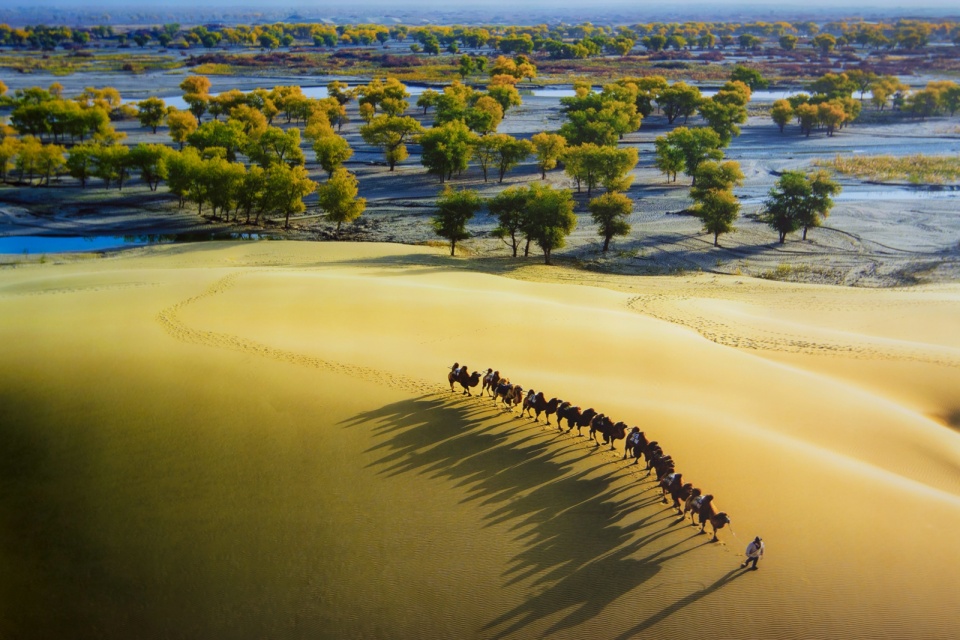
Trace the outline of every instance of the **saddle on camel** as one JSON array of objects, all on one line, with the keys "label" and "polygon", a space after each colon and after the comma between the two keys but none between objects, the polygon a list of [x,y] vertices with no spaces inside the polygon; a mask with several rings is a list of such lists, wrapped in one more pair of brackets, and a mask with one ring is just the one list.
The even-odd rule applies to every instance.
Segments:
[{"label": "saddle on camel", "polygon": [[644,432],[640,431],[638,426],[634,426],[626,439],[624,453],[622,459],[626,459],[628,453],[634,456],[634,460],[633,464],[638,464],[640,457],[644,452],[649,443],[646,438]]}]

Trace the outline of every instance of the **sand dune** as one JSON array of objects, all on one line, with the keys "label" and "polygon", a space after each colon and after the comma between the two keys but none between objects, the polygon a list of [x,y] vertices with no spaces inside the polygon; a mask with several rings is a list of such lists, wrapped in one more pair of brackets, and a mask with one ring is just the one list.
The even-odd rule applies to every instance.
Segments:
[{"label": "sand dune", "polygon": [[[960,380],[960,286],[876,291],[793,285],[733,277],[629,278],[529,265],[497,276],[430,249],[385,245],[268,242],[152,248],[114,258],[0,271],[0,483],[0,551],[6,571],[0,583],[0,637],[618,638],[649,637],[782,638],[945,638],[956,634],[960,555],[954,542],[960,521],[960,403],[954,394]],[[475,369],[497,368],[514,381],[640,426],[672,454],[685,478],[714,495],[733,521],[715,545],[670,513],[650,480],[603,446],[495,408],[490,400],[451,394],[443,379],[454,359]],[[759,533],[769,548],[758,572],[739,571],[743,546]]]}]

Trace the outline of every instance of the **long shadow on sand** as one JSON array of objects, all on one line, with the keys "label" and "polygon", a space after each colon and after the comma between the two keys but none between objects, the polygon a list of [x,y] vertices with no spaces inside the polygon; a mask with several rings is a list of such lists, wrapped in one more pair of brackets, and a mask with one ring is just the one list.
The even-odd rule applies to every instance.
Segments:
[{"label": "long shadow on sand", "polygon": [[[523,547],[504,574],[504,586],[520,583],[533,594],[520,605],[487,622],[482,631],[485,637],[502,638],[548,624],[545,635],[578,626],[601,614],[613,602],[657,576],[670,560],[709,544],[703,537],[677,523],[676,515],[659,502],[660,493],[652,481],[636,481],[610,454],[599,455],[582,439],[500,413],[489,399],[456,399],[429,394],[355,416],[343,426],[372,429],[371,465],[387,476],[415,473],[451,482],[467,492],[463,502],[471,504],[490,528],[506,526]],[[650,626],[686,605],[680,601],[649,619]],[[707,590],[719,589],[726,582],[718,581]],[[704,597],[701,590],[684,599]]]}]

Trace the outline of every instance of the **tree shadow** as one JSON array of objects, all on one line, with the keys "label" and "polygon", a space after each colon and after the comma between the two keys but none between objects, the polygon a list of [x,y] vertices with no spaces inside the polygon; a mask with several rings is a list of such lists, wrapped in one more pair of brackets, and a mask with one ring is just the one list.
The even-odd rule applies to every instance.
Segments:
[{"label": "tree shadow", "polygon": [[503,587],[520,584],[537,593],[488,622],[481,630],[492,638],[504,638],[565,612],[546,633],[574,628],[601,614],[610,604],[656,576],[670,560],[709,544],[681,525],[672,508],[661,504],[652,480],[633,478],[624,464],[604,450],[597,451],[576,436],[502,414],[489,403],[430,394],[362,413],[341,424],[345,428],[369,428],[373,442],[365,453],[373,457],[368,465],[385,477],[413,473],[448,482],[464,490],[463,502],[480,514],[485,528],[502,527],[522,546],[503,573]]}]

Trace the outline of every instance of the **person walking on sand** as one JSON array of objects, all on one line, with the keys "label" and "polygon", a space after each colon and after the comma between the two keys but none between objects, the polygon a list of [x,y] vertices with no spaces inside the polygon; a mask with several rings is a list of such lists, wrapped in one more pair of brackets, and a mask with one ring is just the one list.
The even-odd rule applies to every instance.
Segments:
[{"label": "person walking on sand", "polygon": [[748,564],[752,562],[751,570],[758,570],[757,563],[763,557],[764,551],[764,543],[758,535],[746,548],[746,560],[740,564],[741,568],[745,568]]}]

